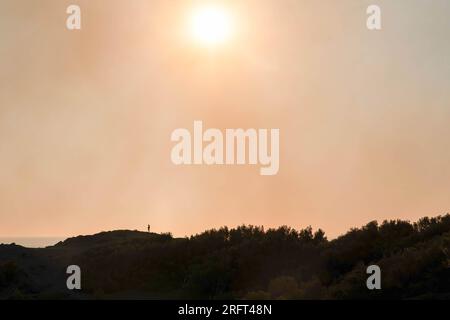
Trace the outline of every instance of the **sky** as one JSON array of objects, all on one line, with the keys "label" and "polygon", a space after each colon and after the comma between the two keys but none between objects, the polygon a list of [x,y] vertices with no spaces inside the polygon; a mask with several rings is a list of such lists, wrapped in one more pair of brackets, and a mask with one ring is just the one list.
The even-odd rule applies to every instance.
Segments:
[{"label": "sky", "polygon": [[[367,0],[241,0],[237,1],[95,0],[1,0],[0,5],[0,237],[63,237],[119,229],[146,230],[149,223],[154,232],[171,232],[176,236],[190,235],[212,228],[250,224],[268,228],[286,225],[299,229],[309,226],[322,229],[332,238],[374,220],[395,219],[416,220],[421,217],[444,214],[450,211],[450,62],[450,2],[445,0]],[[256,166],[176,166],[171,161],[171,132],[178,128],[192,129],[194,120],[202,120],[205,128],[280,128],[280,170],[276,176],[261,176]],[[219,3],[233,15],[234,32],[226,42],[216,47],[202,47],[187,34],[187,21],[193,8],[212,2]],[[366,27],[366,7],[376,3],[382,8],[382,31],[369,31]],[[66,9],[71,3],[81,6],[82,30],[66,30]]]}]

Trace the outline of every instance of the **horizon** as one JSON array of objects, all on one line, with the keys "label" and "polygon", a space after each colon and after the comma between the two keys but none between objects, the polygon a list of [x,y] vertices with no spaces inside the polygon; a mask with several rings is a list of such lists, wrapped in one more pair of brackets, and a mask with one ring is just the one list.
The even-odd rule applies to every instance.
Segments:
[{"label": "horizon", "polygon": [[[180,235],[176,235],[169,231],[155,231],[153,230],[147,231],[143,229],[125,229],[103,230],[88,234],[82,234],[66,236],[26,236],[4,237],[0,235],[0,245],[7,245],[14,244],[28,248],[44,248],[48,246],[52,246],[69,239],[79,237],[87,237],[109,232],[124,231],[145,233],[156,234],[160,235],[170,233],[175,238],[181,239],[199,235],[205,232],[212,231],[216,231],[222,228],[235,229],[242,226],[246,226],[263,227],[265,231],[277,229],[281,228],[285,226],[298,231],[311,227],[312,226],[306,226],[299,228],[285,225],[281,225],[277,227],[266,228],[263,226],[252,224],[239,224],[241,225],[215,227],[190,234]],[[391,219],[382,221],[374,220],[362,225],[352,227],[340,234],[332,237],[327,234],[327,231],[322,228],[312,228],[313,232],[320,230],[322,230],[328,241],[332,241],[344,236],[355,229],[361,230],[365,226],[374,221],[381,225],[383,222],[402,221],[413,224],[424,218],[435,218],[448,215],[450,213],[443,213],[443,214],[432,216],[425,216],[415,221],[396,219]]]}]

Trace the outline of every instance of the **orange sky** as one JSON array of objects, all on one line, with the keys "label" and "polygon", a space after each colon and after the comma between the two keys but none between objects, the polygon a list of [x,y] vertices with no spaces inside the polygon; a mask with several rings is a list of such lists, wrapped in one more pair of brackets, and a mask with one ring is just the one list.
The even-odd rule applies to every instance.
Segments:
[{"label": "orange sky", "polygon": [[[185,35],[185,23],[189,10],[203,1],[86,0],[80,1],[43,0],[39,1],[2,0],[0,9],[0,236],[69,236],[115,229],[145,229],[149,222],[156,233],[169,231],[178,236],[200,232],[208,228],[246,224],[322,228],[332,237],[373,220],[398,218],[414,220],[425,215],[437,215],[450,211],[450,169],[450,41],[449,2],[445,0],[343,1],[253,0],[226,1],[225,5],[236,18],[236,30],[229,42],[217,49],[200,47]],[[280,128],[280,170],[277,176],[261,176],[253,166],[179,167],[170,162],[170,133],[177,128],[192,128],[193,120],[201,120],[207,128]],[[367,5],[379,3],[383,11],[383,31],[369,32],[365,24]],[[82,8],[82,31],[71,32],[65,29],[66,7],[74,2]]]}]

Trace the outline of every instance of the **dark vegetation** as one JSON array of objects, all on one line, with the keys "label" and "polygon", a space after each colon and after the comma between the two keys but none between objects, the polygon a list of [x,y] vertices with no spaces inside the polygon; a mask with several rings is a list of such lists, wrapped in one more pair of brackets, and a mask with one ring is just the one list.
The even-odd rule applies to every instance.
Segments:
[{"label": "dark vegetation", "polygon": [[[51,247],[43,249],[29,249],[13,245],[0,245],[0,298],[91,298],[200,299],[450,299],[450,215],[433,218],[424,218],[416,223],[401,221],[372,222],[359,229],[352,229],[346,234],[332,241],[327,240],[323,231],[319,230],[315,232],[310,228],[297,231],[288,227],[266,230],[253,226],[242,226],[235,229],[222,228],[218,230],[211,230],[189,238],[174,238],[169,234],[155,234],[132,231],[105,232],[92,236],[72,238]],[[82,270],[82,291],[75,293],[67,290],[65,268],[71,264],[78,264]],[[382,271],[382,290],[369,291],[366,286],[366,267],[372,264],[378,264]]]}]

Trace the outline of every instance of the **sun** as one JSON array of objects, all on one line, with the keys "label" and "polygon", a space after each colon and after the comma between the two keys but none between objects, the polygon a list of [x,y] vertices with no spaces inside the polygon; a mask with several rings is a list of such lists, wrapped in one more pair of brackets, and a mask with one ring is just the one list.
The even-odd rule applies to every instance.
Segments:
[{"label": "sun", "polygon": [[204,6],[194,9],[190,18],[190,31],[195,41],[204,46],[214,46],[225,43],[231,36],[233,32],[233,19],[229,11],[222,7],[216,6]]}]

